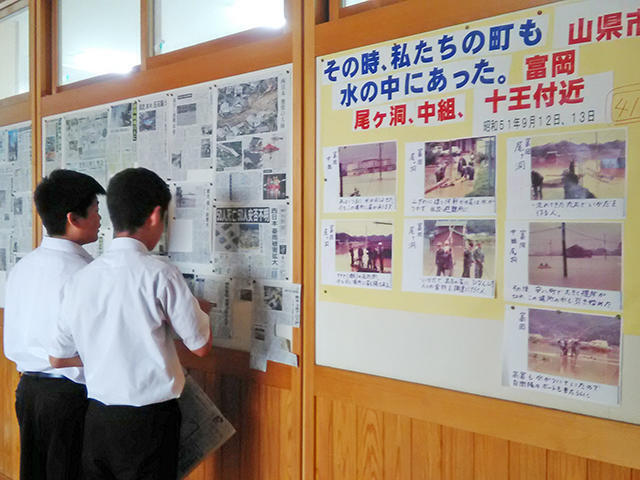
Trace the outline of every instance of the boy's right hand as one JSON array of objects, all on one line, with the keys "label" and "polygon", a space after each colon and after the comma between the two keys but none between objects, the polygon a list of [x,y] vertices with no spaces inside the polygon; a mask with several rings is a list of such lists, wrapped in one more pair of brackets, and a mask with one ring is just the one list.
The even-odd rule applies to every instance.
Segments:
[{"label": "boy's right hand", "polygon": [[200,308],[204,313],[209,314],[212,308],[216,306],[216,304],[200,298],[195,298],[198,302]]}]

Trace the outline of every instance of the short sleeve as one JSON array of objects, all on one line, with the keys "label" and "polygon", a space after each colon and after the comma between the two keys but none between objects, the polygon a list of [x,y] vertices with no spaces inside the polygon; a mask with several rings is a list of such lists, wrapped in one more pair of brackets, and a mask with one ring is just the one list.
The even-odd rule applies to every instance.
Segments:
[{"label": "short sleeve", "polygon": [[61,306],[56,320],[51,327],[51,341],[48,348],[48,354],[53,357],[60,358],[70,358],[78,355],[74,340],[66,320],[66,313],[69,309],[68,302],[68,294],[66,286],[62,291],[61,296]]}]

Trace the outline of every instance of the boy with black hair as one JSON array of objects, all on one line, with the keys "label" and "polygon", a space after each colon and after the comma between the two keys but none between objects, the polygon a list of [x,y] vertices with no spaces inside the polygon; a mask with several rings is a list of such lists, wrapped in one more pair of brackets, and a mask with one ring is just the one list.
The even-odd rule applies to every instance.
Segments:
[{"label": "boy with black hair", "polygon": [[[171,197],[167,184],[149,169],[125,169],[112,178],[107,189],[107,201],[115,235],[110,247],[101,257],[76,274],[65,286],[56,340],[50,353],[52,365],[62,366],[74,362],[73,357],[79,355],[85,368],[89,401],[85,425],[83,460],[84,476],[89,479],[176,479],[180,415],[177,401],[183,389],[185,379],[175,348],[171,332],[175,331],[189,349],[200,357],[211,349],[209,318],[199,307],[177,267],[149,255],[164,231],[164,217]],[[202,301],[201,306],[208,311],[212,306]]]},{"label": "boy with black hair", "polygon": [[91,177],[71,170],[55,170],[37,186],[34,195],[36,208],[48,233],[43,239],[41,245],[18,262],[10,272],[6,285],[4,327],[4,354],[15,363],[21,376],[16,392],[16,411],[19,424],[21,449],[20,479],[80,479],[80,463],[84,419],[87,401],[82,368],[51,368],[47,353],[56,326],[62,288],[70,276],[92,261],[92,257],[80,246],[97,240],[100,223],[97,195],[105,194],[103,187]]}]

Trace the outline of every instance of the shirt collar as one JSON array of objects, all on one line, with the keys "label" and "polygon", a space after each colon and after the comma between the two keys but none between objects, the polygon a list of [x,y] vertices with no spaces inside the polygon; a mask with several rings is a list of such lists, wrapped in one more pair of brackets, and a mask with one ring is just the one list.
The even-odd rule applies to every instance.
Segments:
[{"label": "shirt collar", "polygon": [[41,243],[41,247],[48,249],[61,251],[78,255],[90,261],[94,258],[83,248],[78,244],[72,241],[62,238],[58,238],[54,237],[44,236]]},{"label": "shirt collar", "polygon": [[146,247],[143,243],[136,239],[129,237],[117,237],[112,239],[111,243],[109,246],[108,250],[120,250],[137,251],[143,253],[150,253]]}]

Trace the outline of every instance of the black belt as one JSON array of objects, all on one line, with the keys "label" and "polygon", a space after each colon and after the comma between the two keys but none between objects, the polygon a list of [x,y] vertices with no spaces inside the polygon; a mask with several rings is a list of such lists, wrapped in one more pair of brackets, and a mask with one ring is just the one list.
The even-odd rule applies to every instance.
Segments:
[{"label": "black belt", "polygon": [[23,375],[39,378],[67,378],[62,375],[50,373],[40,372],[32,372],[28,371],[30,372],[22,372],[22,376]]}]

